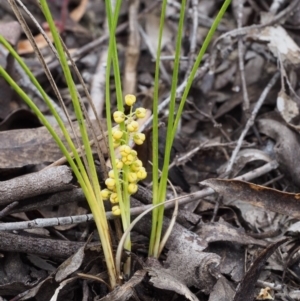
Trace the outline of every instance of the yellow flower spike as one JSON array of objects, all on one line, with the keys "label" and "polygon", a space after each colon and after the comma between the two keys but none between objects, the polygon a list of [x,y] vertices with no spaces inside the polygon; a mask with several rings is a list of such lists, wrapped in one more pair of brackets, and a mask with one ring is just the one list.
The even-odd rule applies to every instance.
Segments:
[{"label": "yellow flower spike", "polygon": [[146,115],[146,109],[142,107],[138,108],[137,108],[135,112],[136,117],[139,118],[144,118]]},{"label": "yellow flower spike", "polygon": [[133,120],[127,125],[127,128],[128,132],[134,132],[138,131],[139,125],[137,121]]},{"label": "yellow flower spike", "polygon": [[134,156],[135,158],[137,155],[137,151],[135,150],[131,150],[130,155]]},{"label": "yellow flower spike", "polygon": [[101,195],[103,200],[108,200],[111,194],[111,193],[108,189],[105,189],[101,190]]},{"label": "yellow flower spike", "polygon": [[107,178],[105,181],[106,186],[110,189],[110,187],[115,187],[116,183],[115,179],[111,178]]},{"label": "yellow flower spike", "polygon": [[114,172],[113,170],[110,170],[108,174],[109,178],[115,179]]},{"label": "yellow flower spike", "polygon": [[143,141],[144,143],[146,136],[145,138],[145,134],[141,133],[136,133],[135,135],[134,133],[133,139],[136,144],[139,145],[143,144]]},{"label": "yellow flower spike", "polygon": [[120,207],[117,205],[115,206],[113,206],[112,209],[112,214],[116,216],[119,216],[121,213]]},{"label": "yellow flower spike", "polygon": [[115,122],[119,124],[120,123],[122,123],[125,119],[125,115],[124,113],[120,111],[117,111],[113,113],[113,117]]},{"label": "yellow flower spike", "polygon": [[134,172],[129,172],[128,175],[128,181],[132,183],[135,183],[138,179],[137,174]]},{"label": "yellow flower spike", "polygon": [[133,162],[135,158],[135,157],[131,155],[127,155],[125,158],[125,156],[121,159],[124,164],[127,165],[131,165]]},{"label": "yellow flower spike", "polygon": [[142,161],[140,160],[135,160],[130,167],[131,170],[135,172],[139,171],[139,170],[143,165]]},{"label": "yellow flower spike", "polygon": [[123,135],[123,131],[122,131],[119,129],[113,129],[112,131],[112,135],[115,140],[117,140],[121,139]]},{"label": "yellow flower spike", "polygon": [[110,202],[113,204],[117,204],[119,202],[118,198],[117,193],[113,192],[115,193],[111,193],[110,198]]},{"label": "yellow flower spike", "polygon": [[126,145],[122,145],[120,148],[120,153],[122,157],[125,157],[130,154],[132,150],[130,146]]},{"label": "yellow flower spike", "polygon": [[129,194],[133,194],[137,192],[138,188],[137,184],[133,183],[130,183],[128,186],[128,192]]},{"label": "yellow flower spike", "polygon": [[147,173],[144,167],[141,167],[137,173],[135,174],[137,174],[137,178],[140,180],[142,180],[146,178],[147,177]]},{"label": "yellow flower spike", "polygon": [[120,146],[121,142],[120,140],[115,140],[113,137],[113,147],[116,148],[119,146]]},{"label": "yellow flower spike", "polygon": [[123,167],[123,162],[118,159],[116,159],[116,168],[118,169],[122,169]]},{"label": "yellow flower spike", "polygon": [[125,101],[126,105],[131,106],[136,102],[136,96],[131,94],[129,94],[125,96]]}]

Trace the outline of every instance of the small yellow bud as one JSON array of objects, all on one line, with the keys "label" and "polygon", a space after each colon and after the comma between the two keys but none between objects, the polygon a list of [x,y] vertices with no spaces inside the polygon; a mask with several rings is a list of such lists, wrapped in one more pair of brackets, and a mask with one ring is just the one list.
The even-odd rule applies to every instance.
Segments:
[{"label": "small yellow bud", "polygon": [[121,139],[123,135],[123,131],[122,131],[118,129],[113,129],[112,131],[112,135],[115,140],[117,140]]},{"label": "small yellow bud", "polygon": [[113,178],[115,178],[114,173],[113,169],[112,171],[111,169],[108,174],[109,178],[115,179]]},{"label": "small yellow bud", "polygon": [[110,196],[111,192],[107,189],[103,189],[102,191],[101,189],[101,195],[103,200],[108,200],[108,199]]},{"label": "small yellow bud", "polygon": [[130,146],[126,145],[122,145],[120,148],[120,152],[122,157],[125,157],[130,154],[132,150]]},{"label": "small yellow bud", "polygon": [[128,181],[132,183],[134,183],[138,180],[137,175],[137,174],[133,172],[129,172],[128,175]]},{"label": "small yellow bud", "polygon": [[131,150],[130,155],[134,156],[135,158],[137,155],[137,151],[135,150]]},{"label": "small yellow bud", "polygon": [[120,140],[115,140],[113,137],[113,147],[116,148],[119,146],[120,146],[121,142]]},{"label": "small yellow bud", "polygon": [[131,165],[134,161],[135,157],[131,155],[127,155],[127,156],[122,157],[122,162],[126,165]]},{"label": "small yellow bud", "polygon": [[115,180],[116,179],[111,178],[107,178],[105,182],[105,183],[108,188],[113,187],[114,187],[116,183]]},{"label": "small yellow bud", "polygon": [[136,102],[136,98],[135,95],[129,94],[125,96],[125,101],[126,105],[131,106]]},{"label": "small yellow bud", "polygon": [[141,107],[139,108],[137,108],[135,112],[135,114],[137,118],[144,118],[146,115],[146,109]]},{"label": "small yellow bud", "polygon": [[133,183],[130,183],[128,186],[128,192],[131,194],[133,194],[137,192],[138,188],[137,184]]},{"label": "small yellow bud", "polygon": [[143,144],[143,143],[145,140],[145,134],[141,133],[136,133],[135,135],[134,133],[133,139],[136,144],[139,145]]},{"label": "small yellow bud", "polygon": [[124,113],[120,111],[117,111],[113,113],[113,117],[115,122],[119,124],[120,123],[122,123],[125,119],[125,115]]},{"label": "small yellow bud", "polygon": [[134,132],[138,131],[139,126],[137,121],[133,120],[127,125],[127,128],[128,132]]},{"label": "small yellow bud", "polygon": [[130,167],[132,171],[136,171],[135,172],[139,171],[139,170],[143,165],[142,161],[140,160],[135,160]]},{"label": "small yellow bud", "polygon": [[113,206],[112,209],[112,214],[116,216],[119,216],[121,213],[120,207],[117,205],[115,206]]},{"label": "small yellow bud", "polygon": [[141,167],[137,173],[137,178],[140,180],[142,180],[146,178],[147,177],[147,173],[144,167]]},{"label": "small yellow bud", "polygon": [[118,159],[116,159],[116,168],[118,169],[122,169],[123,167],[123,162]]},{"label": "small yellow bud", "polygon": [[118,202],[118,198],[117,193],[113,192],[115,193],[111,193],[110,198],[110,202],[113,204],[117,204]]}]

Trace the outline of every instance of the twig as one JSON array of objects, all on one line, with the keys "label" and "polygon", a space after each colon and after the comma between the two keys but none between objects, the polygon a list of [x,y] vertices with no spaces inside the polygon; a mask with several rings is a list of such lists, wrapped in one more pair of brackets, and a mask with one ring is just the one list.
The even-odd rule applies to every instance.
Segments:
[{"label": "twig", "polygon": [[140,2],[139,0],[129,0],[130,5],[128,9],[129,27],[129,31],[128,44],[126,49],[125,60],[124,76],[123,81],[123,91],[124,95],[129,94],[135,94],[136,90],[137,74],[137,65],[139,60],[140,54],[140,36],[138,28],[138,20],[137,18],[138,14],[138,10]]},{"label": "twig", "polygon": [[[62,225],[66,225],[83,223],[93,221],[93,217],[92,214],[84,214],[86,215],[81,215],[64,217],[54,218],[36,219],[31,221],[6,223],[0,223],[0,231],[8,231],[24,229],[39,228],[55,226]],[[208,196],[214,193],[214,190],[210,188],[206,188],[197,192],[171,200],[166,204],[165,203],[165,208],[168,209],[172,208],[177,200],[179,205],[184,205],[190,203]],[[246,181],[249,181],[269,172],[277,168],[279,164],[274,160],[270,162],[235,179]],[[141,207],[131,208],[130,212],[132,216],[136,216],[142,213],[146,210],[153,207],[151,205],[147,205]],[[106,215],[109,220],[116,218],[111,212],[107,212]]]},{"label": "twig", "polygon": [[192,5],[192,11],[191,9],[192,17],[192,28],[190,38],[190,47],[189,56],[188,54],[189,59],[187,71],[185,75],[185,76],[187,79],[191,71],[195,60],[195,56],[197,41],[198,21],[198,0],[192,0],[191,7]]},{"label": "twig", "polygon": [[[247,112],[249,109],[250,103],[247,89],[245,76],[244,67],[244,55],[245,51],[242,38],[240,36],[238,39],[238,50],[239,68],[242,87],[243,93],[243,110]],[[235,10],[235,14],[238,28],[242,28],[243,7],[244,1],[245,0],[236,0],[235,3],[237,5],[232,5],[233,9]]]},{"label": "twig", "polygon": [[10,203],[16,201],[35,196],[48,193],[51,193],[64,190],[72,189],[74,187],[71,183],[72,179],[73,179],[71,171],[68,166],[60,166],[49,169],[19,177],[6,181],[0,182],[0,204],[5,205]]},{"label": "twig", "polygon": [[244,129],[239,138],[238,141],[237,145],[232,154],[225,171],[225,175],[229,176],[238,153],[241,147],[243,141],[246,135],[251,127],[254,123],[257,114],[263,103],[266,98],[267,95],[273,86],[274,86],[280,75],[280,72],[277,71],[273,76],[261,94],[252,112],[250,117],[247,122]]}]

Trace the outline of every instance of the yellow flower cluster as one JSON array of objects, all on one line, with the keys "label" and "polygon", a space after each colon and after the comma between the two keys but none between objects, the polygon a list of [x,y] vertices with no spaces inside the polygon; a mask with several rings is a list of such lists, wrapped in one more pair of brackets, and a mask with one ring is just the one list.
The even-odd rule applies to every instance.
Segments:
[{"label": "yellow flower cluster", "polygon": [[[124,171],[123,166],[127,166],[130,168],[126,168],[126,176],[122,178],[127,181],[127,194],[133,194],[137,192],[138,188],[137,182],[146,178],[147,176],[147,172],[143,166],[142,161],[138,159],[137,152],[126,143],[131,137],[135,143],[135,144],[140,145],[145,141],[145,135],[142,133],[138,133],[138,123],[135,119],[144,118],[147,110],[141,107],[132,112],[132,106],[136,101],[136,97],[133,95],[125,95],[125,101],[126,105],[130,106],[130,113],[127,117],[123,112],[119,111],[114,112],[113,117],[114,121],[119,125],[124,122],[125,127],[125,131],[122,131],[120,126],[118,126],[112,130],[112,134],[114,147],[120,146],[120,152],[121,158],[116,160],[116,166],[118,170],[118,178]],[[111,211],[115,215],[120,215],[121,211],[119,205],[118,206],[119,201],[116,189],[116,185],[115,174],[113,170],[108,173],[108,177],[105,182],[107,189],[102,189],[101,194],[104,201],[109,199],[113,206]]]}]

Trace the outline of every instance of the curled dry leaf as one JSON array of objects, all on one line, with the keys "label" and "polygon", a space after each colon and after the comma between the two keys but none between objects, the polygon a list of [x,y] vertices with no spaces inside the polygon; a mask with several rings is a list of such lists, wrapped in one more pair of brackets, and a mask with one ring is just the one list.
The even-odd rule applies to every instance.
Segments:
[{"label": "curled dry leaf", "polygon": [[299,161],[300,155],[300,138],[298,134],[289,128],[284,124],[278,120],[270,119],[260,119],[257,124],[260,132],[268,136],[276,141],[276,145],[274,149],[276,158],[280,168],[296,185],[300,187],[300,165],[294,163]]},{"label": "curled dry leaf", "polygon": [[299,114],[299,109],[296,102],[292,100],[290,96],[287,95],[284,91],[280,91],[277,98],[277,108],[284,120],[288,123],[290,123],[292,119],[298,116]]},{"label": "curled dry leaf", "polygon": [[260,30],[255,29],[249,32],[248,37],[255,40],[262,42],[266,42],[269,49],[276,58],[280,58],[285,65],[289,65],[300,66],[300,49],[284,28],[280,26],[270,26]]},{"label": "curled dry leaf", "polygon": [[296,194],[283,192],[277,190],[254,184],[242,181],[237,180],[209,179],[208,180],[202,181],[201,184],[212,188],[218,193],[222,195],[227,199],[236,200],[247,202],[255,206],[268,210],[292,217],[300,219],[300,194]]},{"label": "curled dry leaf", "polygon": [[56,273],[55,280],[58,282],[60,282],[68,277],[69,275],[78,270],[82,263],[84,258],[84,253],[85,245],[78,249],[78,250],[75,254],[70,257],[59,266]]},{"label": "curled dry leaf", "polygon": [[193,301],[197,301],[198,299],[187,287],[186,285],[182,283],[177,279],[175,278],[170,274],[160,269],[161,270],[151,268],[147,268],[150,278],[151,276],[150,281],[153,285],[155,287],[166,290],[170,291],[175,292],[180,295],[182,295],[188,300]]}]

